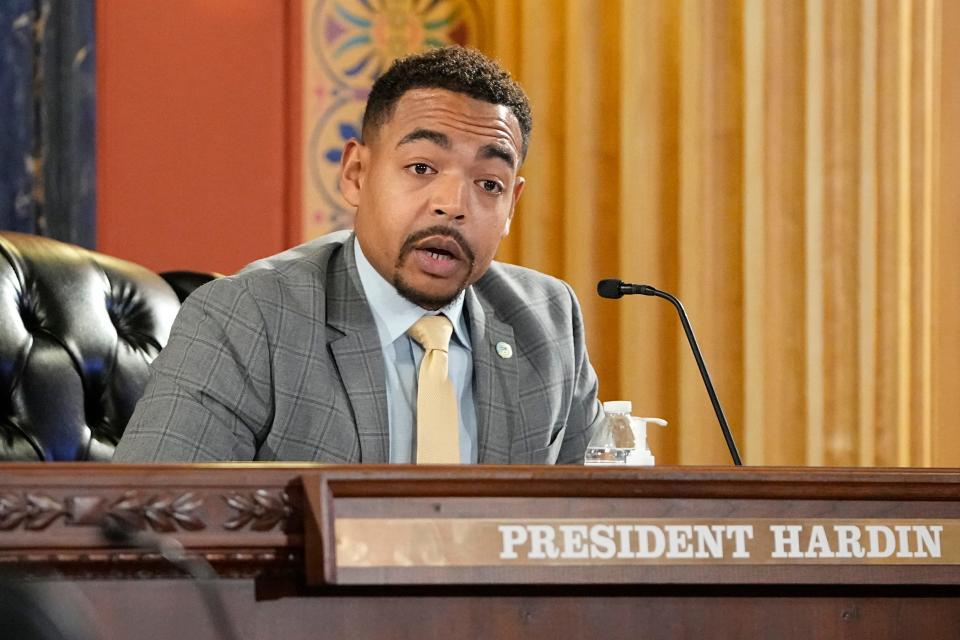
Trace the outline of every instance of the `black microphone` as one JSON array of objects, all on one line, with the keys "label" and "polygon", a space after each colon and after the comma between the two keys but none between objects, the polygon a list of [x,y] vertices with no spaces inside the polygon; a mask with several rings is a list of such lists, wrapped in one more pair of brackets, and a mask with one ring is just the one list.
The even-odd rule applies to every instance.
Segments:
[{"label": "black microphone", "polygon": [[158,554],[165,560],[190,577],[198,587],[216,632],[225,640],[236,640],[242,637],[236,628],[213,582],[219,577],[216,571],[205,558],[197,556],[189,556],[180,542],[171,536],[159,535],[138,531],[133,524],[122,518],[108,515],[101,521],[100,532],[104,539],[112,545],[142,550]]},{"label": "black microphone", "polygon": [[712,404],[720,424],[721,430],[734,464],[740,466],[742,462],[733,437],[714,388],[686,313],[680,301],[672,295],[648,285],[628,284],[616,279],[604,279],[597,284],[597,292],[601,297],[615,299],[634,294],[659,297],[668,300],[677,309],[685,333],[692,350]]},{"label": "black microphone", "polygon": [[597,292],[601,297],[613,299],[618,299],[625,295],[630,295],[637,294],[650,296],[655,295],[656,289],[648,285],[637,285],[624,283],[620,280],[614,279],[604,279],[599,282],[597,286]]}]

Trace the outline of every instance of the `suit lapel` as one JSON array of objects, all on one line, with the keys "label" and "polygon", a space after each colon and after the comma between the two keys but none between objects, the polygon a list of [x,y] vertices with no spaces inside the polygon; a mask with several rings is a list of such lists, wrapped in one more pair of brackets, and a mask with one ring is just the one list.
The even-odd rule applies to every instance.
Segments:
[{"label": "suit lapel", "polygon": [[389,461],[389,438],[384,361],[375,322],[363,293],[355,263],[353,235],[343,245],[342,259],[337,268],[329,273],[326,290],[327,324],[337,331],[330,333],[329,347],[353,410],[360,447],[360,461],[364,463],[384,463]]},{"label": "suit lapel", "polygon": [[[475,292],[475,288],[471,287],[467,289],[465,304],[469,315],[474,373],[474,399],[477,415],[478,445],[478,462],[482,464],[505,464],[510,462],[510,447],[518,420],[519,402],[519,385],[517,348],[512,327],[497,319],[492,310],[487,310]],[[497,353],[497,346],[501,342],[513,351],[510,357],[503,357]]]}]

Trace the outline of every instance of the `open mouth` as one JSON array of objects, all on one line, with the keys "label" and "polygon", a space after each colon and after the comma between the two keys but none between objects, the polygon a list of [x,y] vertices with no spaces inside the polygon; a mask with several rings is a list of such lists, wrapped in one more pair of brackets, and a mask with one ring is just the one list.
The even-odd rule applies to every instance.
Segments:
[{"label": "open mouth", "polygon": [[432,259],[439,261],[447,261],[462,260],[465,254],[457,241],[449,237],[445,236],[431,236],[418,243],[415,247],[417,251],[422,252]]},{"label": "open mouth", "polygon": [[421,251],[426,252],[429,257],[433,259],[442,261],[447,260],[454,260],[453,256],[448,252],[442,249],[438,250],[422,249]]},{"label": "open mouth", "polygon": [[457,229],[442,225],[435,225],[413,233],[404,241],[397,259],[395,281],[401,276],[425,278],[429,281],[459,282],[465,283],[474,268],[475,256],[467,241]]}]

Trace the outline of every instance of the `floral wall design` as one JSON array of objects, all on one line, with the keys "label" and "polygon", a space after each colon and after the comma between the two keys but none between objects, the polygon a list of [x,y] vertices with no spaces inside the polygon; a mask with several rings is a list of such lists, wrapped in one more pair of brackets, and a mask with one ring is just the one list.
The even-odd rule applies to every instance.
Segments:
[{"label": "floral wall design", "polygon": [[396,58],[431,48],[454,44],[481,47],[482,15],[473,0],[304,0],[302,184],[302,240],[308,240],[327,232],[352,227],[353,213],[341,199],[337,185],[341,150],[345,141],[359,135],[363,108],[373,82]]}]

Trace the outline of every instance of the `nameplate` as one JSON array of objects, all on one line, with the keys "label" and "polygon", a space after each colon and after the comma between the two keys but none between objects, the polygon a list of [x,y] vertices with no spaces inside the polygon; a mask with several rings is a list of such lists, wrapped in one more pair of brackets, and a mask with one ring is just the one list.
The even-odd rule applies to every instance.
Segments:
[{"label": "nameplate", "polygon": [[[303,482],[307,511],[304,534],[308,584],[373,585],[408,584],[753,585],[774,584],[801,585],[960,585],[960,480],[954,488],[952,473],[872,473],[863,477],[818,470],[742,470],[705,473],[697,470],[650,469],[637,472],[573,469],[481,469],[417,469],[417,476],[398,470],[392,482],[361,474],[326,473],[321,482]],[[879,482],[889,476],[897,482]]]},{"label": "nameplate", "polygon": [[691,565],[960,565],[960,520],[878,519],[859,520],[841,519],[796,520],[784,519],[532,519],[456,518],[343,518],[336,521],[336,561],[339,568],[487,567]]}]

